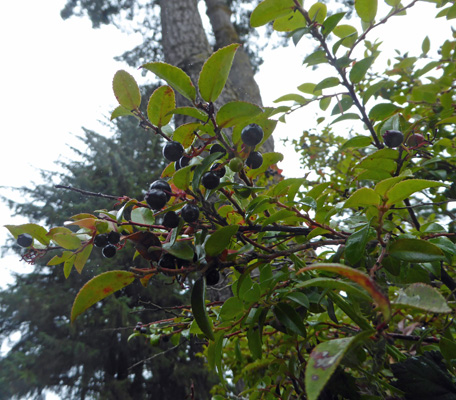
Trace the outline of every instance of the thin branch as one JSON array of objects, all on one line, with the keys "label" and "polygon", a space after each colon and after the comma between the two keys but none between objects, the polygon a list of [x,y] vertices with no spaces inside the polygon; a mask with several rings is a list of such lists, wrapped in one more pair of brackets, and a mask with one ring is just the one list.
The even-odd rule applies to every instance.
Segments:
[{"label": "thin branch", "polygon": [[78,193],[88,196],[98,197],[110,199],[114,200],[118,200],[123,197],[121,196],[117,196],[105,194],[99,192],[99,193],[92,192],[70,186],[62,185],[55,185],[54,187],[58,189],[65,189],[77,192]]},{"label": "thin branch", "polygon": [[146,359],[140,361],[136,363],[129,367],[128,366],[128,370],[135,368],[135,367],[144,363],[152,360],[169,352],[174,350],[179,347],[183,344],[187,342],[189,340],[185,340],[171,348],[168,349],[160,353],[154,355]]}]

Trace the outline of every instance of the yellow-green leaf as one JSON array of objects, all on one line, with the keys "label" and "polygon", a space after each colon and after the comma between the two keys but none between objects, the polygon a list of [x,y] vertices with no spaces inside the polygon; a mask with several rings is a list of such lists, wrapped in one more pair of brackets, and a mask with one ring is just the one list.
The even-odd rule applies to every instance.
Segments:
[{"label": "yellow-green leaf", "polygon": [[407,198],[414,193],[428,188],[441,186],[445,186],[444,184],[436,181],[432,181],[421,179],[408,179],[410,180],[403,181],[396,184],[385,194],[388,199],[387,204],[390,205],[400,202]]},{"label": "yellow-green leaf", "polygon": [[264,0],[254,9],[252,13],[250,18],[250,22],[251,26],[255,28],[263,25],[280,17],[290,14],[295,8],[295,4],[293,0]]},{"label": "yellow-green leaf", "polygon": [[93,248],[93,245],[87,245],[83,250],[76,254],[74,262],[74,266],[79,273],[81,273],[83,269],[83,268],[87,261],[90,255]]},{"label": "yellow-green leaf", "polygon": [[147,110],[147,114],[150,122],[154,125],[160,127],[168,124],[172,118],[172,114],[168,114],[171,110],[175,109],[175,95],[173,89],[169,86],[161,86],[154,91],[149,100]]},{"label": "yellow-green leaf", "polygon": [[73,304],[71,315],[71,322],[73,322],[77,317],[94,304],[117,291],[132,283],[135,278],[135,274],[131,272],[118,270],[114,270],[103,273],[93,278],[84,285],[79,292]]},{"label": "yellow-green leaf", "polygon": [[373,189],[364,187],[359,189],[353,193],[350,197],[345,203],[344,207],[352,207],[354,208],[362,206],[379,205],[381,200],[380,197]]},{"label": "yellow-green leaf", "polygon": [[262,112],[261,108],[254,104],[242,101],[234,101],[225,104],[221,107],[217,114],[216,119],[217,125],[221,128],[225,128],[233,126],[243,122],[248,121],[255,117]]},{"label": "yellow-green leaf", "polygon": [[205,244],[205,250],[207,255],[211,256],[215,256],[221,253],[224,249],[228,248],[230,242],[233,235],[237,233],[239,226],[237,225],[231,225],[220,228],[216,231],[210,235]]},{"label": "yellow-green leaf", "polygon": [[137,109],[140,105],[141,101],[141,96],[138,85],[132,75],[127,72],[123,70],[118,70],[114,76],[113,83],[113,90],[116,97],[120,105],[130,111]]},{"label": "yellow-green leaf", "polygon": [[376,0],[355,0],[355,8],[358,15],[362,20],[363,21],[368,23],[373,22],[377,13],[378,1]]}]

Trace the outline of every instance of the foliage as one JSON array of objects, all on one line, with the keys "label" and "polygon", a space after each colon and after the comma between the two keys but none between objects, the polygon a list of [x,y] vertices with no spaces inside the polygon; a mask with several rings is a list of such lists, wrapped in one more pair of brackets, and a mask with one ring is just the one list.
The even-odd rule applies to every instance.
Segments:
[{"label": "foliage", "polygon": [[[304,61],[309,67],[327,63],[334,72],[319,82],[296,83],[304,95],[286,94],[277,102],[289,104],[260,110],[245,102],[226,103],[217,110],[214,105],[225,84],[237,45],[230,45],[215,52],[203,66],[198,84],[200,98],[195,92],[195,83],[180,68],[157,62],[142,65],[168,83],[162,92],[177,91],[189,100],[189,106],[171,109],[173,96],[152,95],[149,104],[153,114],[146,117],[139,107],[140,99],[134,78],[124,70],[114,76],[113,89],[120,106],[112,116],[133,115],[149,132],[182,144],[191,163],[185,166],[171,162],[161,173],[173,190],[165,207],[154,211],[140,197],[120,196],[116,211],[92,211],[70,217],[66,226],[79,227],[76,232],[54,228],[45,233],[30,225],[8,227],[15,238],[24,231],[35,238],[34,248],[47,252],[57,244],[69,258],[90,249],[97,234],[112,230],[122,232],[119,250],[131,243],[137,248],[135,257],[147,260],[147,267],[130,267],[130,272],[146,287],[158,275],[171,275],[183,289],[193,285],[190,303],[167,322],[147,321],[151,337],[172,335],[177,342],[193,335],[207,342],[204,354],[210,368],[217,372],[222,382],[213,389],[215,399],[239,396],[251,399],[416,398],[417,392],[411,372],[433,370],[426,377],[440,398],[454,398],[456,346],[453,325],[456,251],[452,207],[455,172],[454,128],[456,124],[455,99],[455,39],[440,44],[439,59],[429,59],[429,38],[423,41],[421,56],[399,55],[381,76],[375,70],[381,44],[367,39],[375,28],[421,4],[416,0],[403,5],[398,1],[384,0],[389,7],[388,15],[377,15],[377,0],[356,0],[356,20],[362,25],[362,32],[347,22],[343,13],[329,13],[325,4],[317,2],[308,9],[296,0],[263,0],[250,15],[252,28],[273,22],[274,29],[288,32],[294,43],[310,38],[319,45]],[[249,169],[246,160],[272,134],[278,121],[316,101],[323,112],[319,124],[325,121],[324,111],[333,104],[333,120],[318,134],[306,131],[298,144],[310,178],[282,178],[275,164],[284,158],[278,153],[264,153],[261,167]],[[114,286],[123,287],[125,274],[111,273],[108,280],[96,276],[77,294],[78,313],[91,307],[93,300],[86,288],[98,290],[96,299],[108,298]],[[179,211],[191,203],[201,210],[197,221],[181,221],[176,228],[166,228],[160,218],[170,210]],[[221,286],[229,285],[233,293],[227,300],[206,302],[206,283],[215,284],[214,272],[222,275]],[[215,189],[204,188],[200,181],[217,160],[228,170]],[[252,148],[242,143],[242,128],[255,122],[265,132],[262,141]],[[364,134],[344,139],[334,131],[344,119],[363,123]],[[450,1],[434,0],[439,18],[454,19],[456,7]],[[171,114],[186,114],[196,120],[186,126],[160,125]],[[405,136],[402,144],[387,148],[383,139],[397,130]],[[157,261],[168,253],[177,258],[170,268]],[[65,264],[62,255],[52,263]],[[222,147],[208,153],[214,143]]]},{"label": "foliage", "polygon": [[[92,307],[73,324],[69,324],[72,305],[81,287],[95,275],[132,265],[145,265],[140,258],[133,261],[134,248],[127,246],[113,259],[102,258],[101,249],[94,248],[88,260],[89,268],[85,268],[81,274],[71,274],[66,279],[60,267],[46,266],[55,252],[38,259],[32,251],[22,255],[32,257],[36,263],[32,274],[16,274],[15,283],[0,291],[0,336],[4,344],[12,336],[11,348],[0,357],[0,399],[30,396],[37,399],[40,393],[51,390],[62,398],[133,399],[164,398],[168,395],[182,399],[190,392],[192,379],[200,398],[207,399],[210,387],[217,381],[216,376],[205,371],[202,361],[197,355],[202,348],[198,341],[190,338],[177,347],[175,342],[167,337],[153,338],[141,333],[133,340],[127,341],[137,321],[169,318],[174,307],[178,307],[190,297],[181,293],[178,287],[170,286],[170,277],[157,278],[148,289],[137,282],[117,292],[103,303],[103,307]],[[52,227],[63,223],[66,216],[88,210],[104,209],[107,199],[55,188],[55,183],[65,186],[80,187],[98,193],[100,187],[107,193],[127,192],[141,197],[143,189],[163,167],[162,157],[157,157],[161,150],[159,141],[132,121],[126,118],[117,120],[112,138],[87,130],[81,138],[81,145],[74,149],[78,161],[59,162],[59,173],[42,172],[45,184],[20,189],[24,202],[11,204],[18,214]],[[29,228],[38,236],[43,231],[30,223]],[[151,339],[157,343],[154,347],[150,346]],[[71,268],[70,262],[65,262],[66,268]],[[46,241],[45,235],[39,238]]]}]

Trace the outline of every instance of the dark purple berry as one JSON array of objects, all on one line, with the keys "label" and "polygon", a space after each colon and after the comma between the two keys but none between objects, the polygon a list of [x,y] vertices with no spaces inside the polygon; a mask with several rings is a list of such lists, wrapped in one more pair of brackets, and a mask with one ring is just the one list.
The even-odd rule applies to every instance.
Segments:
[{"label": "dark purple berry", "polygon": [[169,253],[163,253],[158,262],[159,267],[167,269],[176,269],[178,265],[177,262],[177,258],[171,254]]},{"label": "dark purple berry", "polygon": [[179,160],[175,162],[175,169],[176,171],[189,165],[191,158],[187,156],[183,155]]},{"label": "dark purple berry", "polygon": [[190,223],[197,221],[199,217],[199,209],[196,205],[192,204],[187,204],[182,208],[181,215],[185,222]]},{"label": "dark purple berry", "polygon": [[111,258],[115,256],[117,250],[116,246],[112,245],[113,244],[109,244],[103,248],[102,251],[102,255],[106,258]]},{"label": "dark purple berry", "polygon": [[254,169],[260,168],[263,162],[263,158],[260,152],[254,151],[250,153],[246,161],[246,165],[251,168]]},{"label": "dark purple berry", "polygon": [[141,327],[140,330],[141,335],[142,334],[146,334],[147,332],[147,328],[145,327]]},{"label": "dark purple berry", "polygon": [[164,191],[167,196],[167,198],[168,202],[171,197],[172,190],[170,186],[166,181],[162,180],[158,180],[156,181],[155,181],[150,185],[149,190],[154,189],[159,189],[163,191]]},{"label": "dark purple berry", "polygon": [[179,221],[180,219],[177,213],[173,211],[168,211],[164,216],[163,221],[163,225],[168,228],[175,228],[179,225]]},{"label": "dark purple berry", "polygon": [[223,158],[226,154],[226,149],[222,146],[219,144],[217,143],[213,145],[210,150],[210,154],[213,154],[217,152],[221,152],[223,154],[217,158],[219,159]]},{"label": "dark purple berry", "polygon": [[151,189],[146,193],[145,198],[146,201],[149,206],[154,210],[159,210],[163,208],[166,204],[168,200],[168,198],[166,194],[163,190],[157,189]]},{"label": "dark purple berry", "polygon": [[178,161],[182,156],[184,152],[184,148],[183,148],[182,144],[176,141],[168,141],[163,149],[163,155],[167,160],[172,161]]},{"label": "dark purple berry", "polygon": [[29,234],[25,233],[18,235],[17,240],[17,244],[22,247],[25,248],[26,248],[32,245],[33,241],[33,237]]},{"label": "dark purple berry", "polygon": [[215,285],[219,282],[220,278],[220,274],[218,270],[216,269],[210,269],[206,274],[206,281],[207,285]]},{"label": "dark purple berry", "polygon": [[220,179],[215,172],[207,172],[205,173],[204,173],[201,179],[201,182],[203,186],[207,189],[214,189],[219,185],[220,181]]},{"label": "dark purple berry", "polygon": [[250,124],[243,128],[243,129],[241,133],[241,139],[243,143],[249,146],[254,147],[262,141],[263,139],[264,133],[263,135],[263,130],[259,125],[255,124]]},{"label": "dark purple berry", "polygon": [[118,243],[119,243],[120,239],[120,233],[113,231],[109,232],[109,233],[107,238],[109,243],[114,245]]},{"label": "dark purple berry", "polygon": [[94,241],[94,245],[97,247],[102,248],[108,245],[109,244],[108,235],[109,234],[99,234],[95,236]]},{"label": "dark purple berry", "polygon": [[209,170],[215,173],[219,178],[222,178],[226,173],[226,168],[220,163],[214,163]]},{"label": "dark purple berry", "polygon": [[390,148],[394,148],[400,146],[404,140],[404,136],[402,132],[395,130],[387,130],[383,135],[384,142],[386,146]]}]

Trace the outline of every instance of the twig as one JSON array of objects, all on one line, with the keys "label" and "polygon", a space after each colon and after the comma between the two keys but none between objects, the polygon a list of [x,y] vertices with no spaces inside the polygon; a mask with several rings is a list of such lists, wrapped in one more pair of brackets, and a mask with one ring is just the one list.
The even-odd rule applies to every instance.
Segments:
[{"label": "twig", "polygon": [[98,197],[116,200],[120,199],[123,196],[115,196],[101,193],[97,193],[88,191],[70,186],[62,185],[55,185],[54,187],[58,189],[65,189],[73,191],[89,196]]},{"label": "twig", "polygon": [[128,366],[128,370],[130,370],[137,366],[149,361],[150,361],[171,351],[174,350],[180,346],[184,343],[185,343],[189,340],[185,340],[173,347],[166,350],[160,353],[154,355],[146,359],[140,361],[136,363],[129,367]]}]

